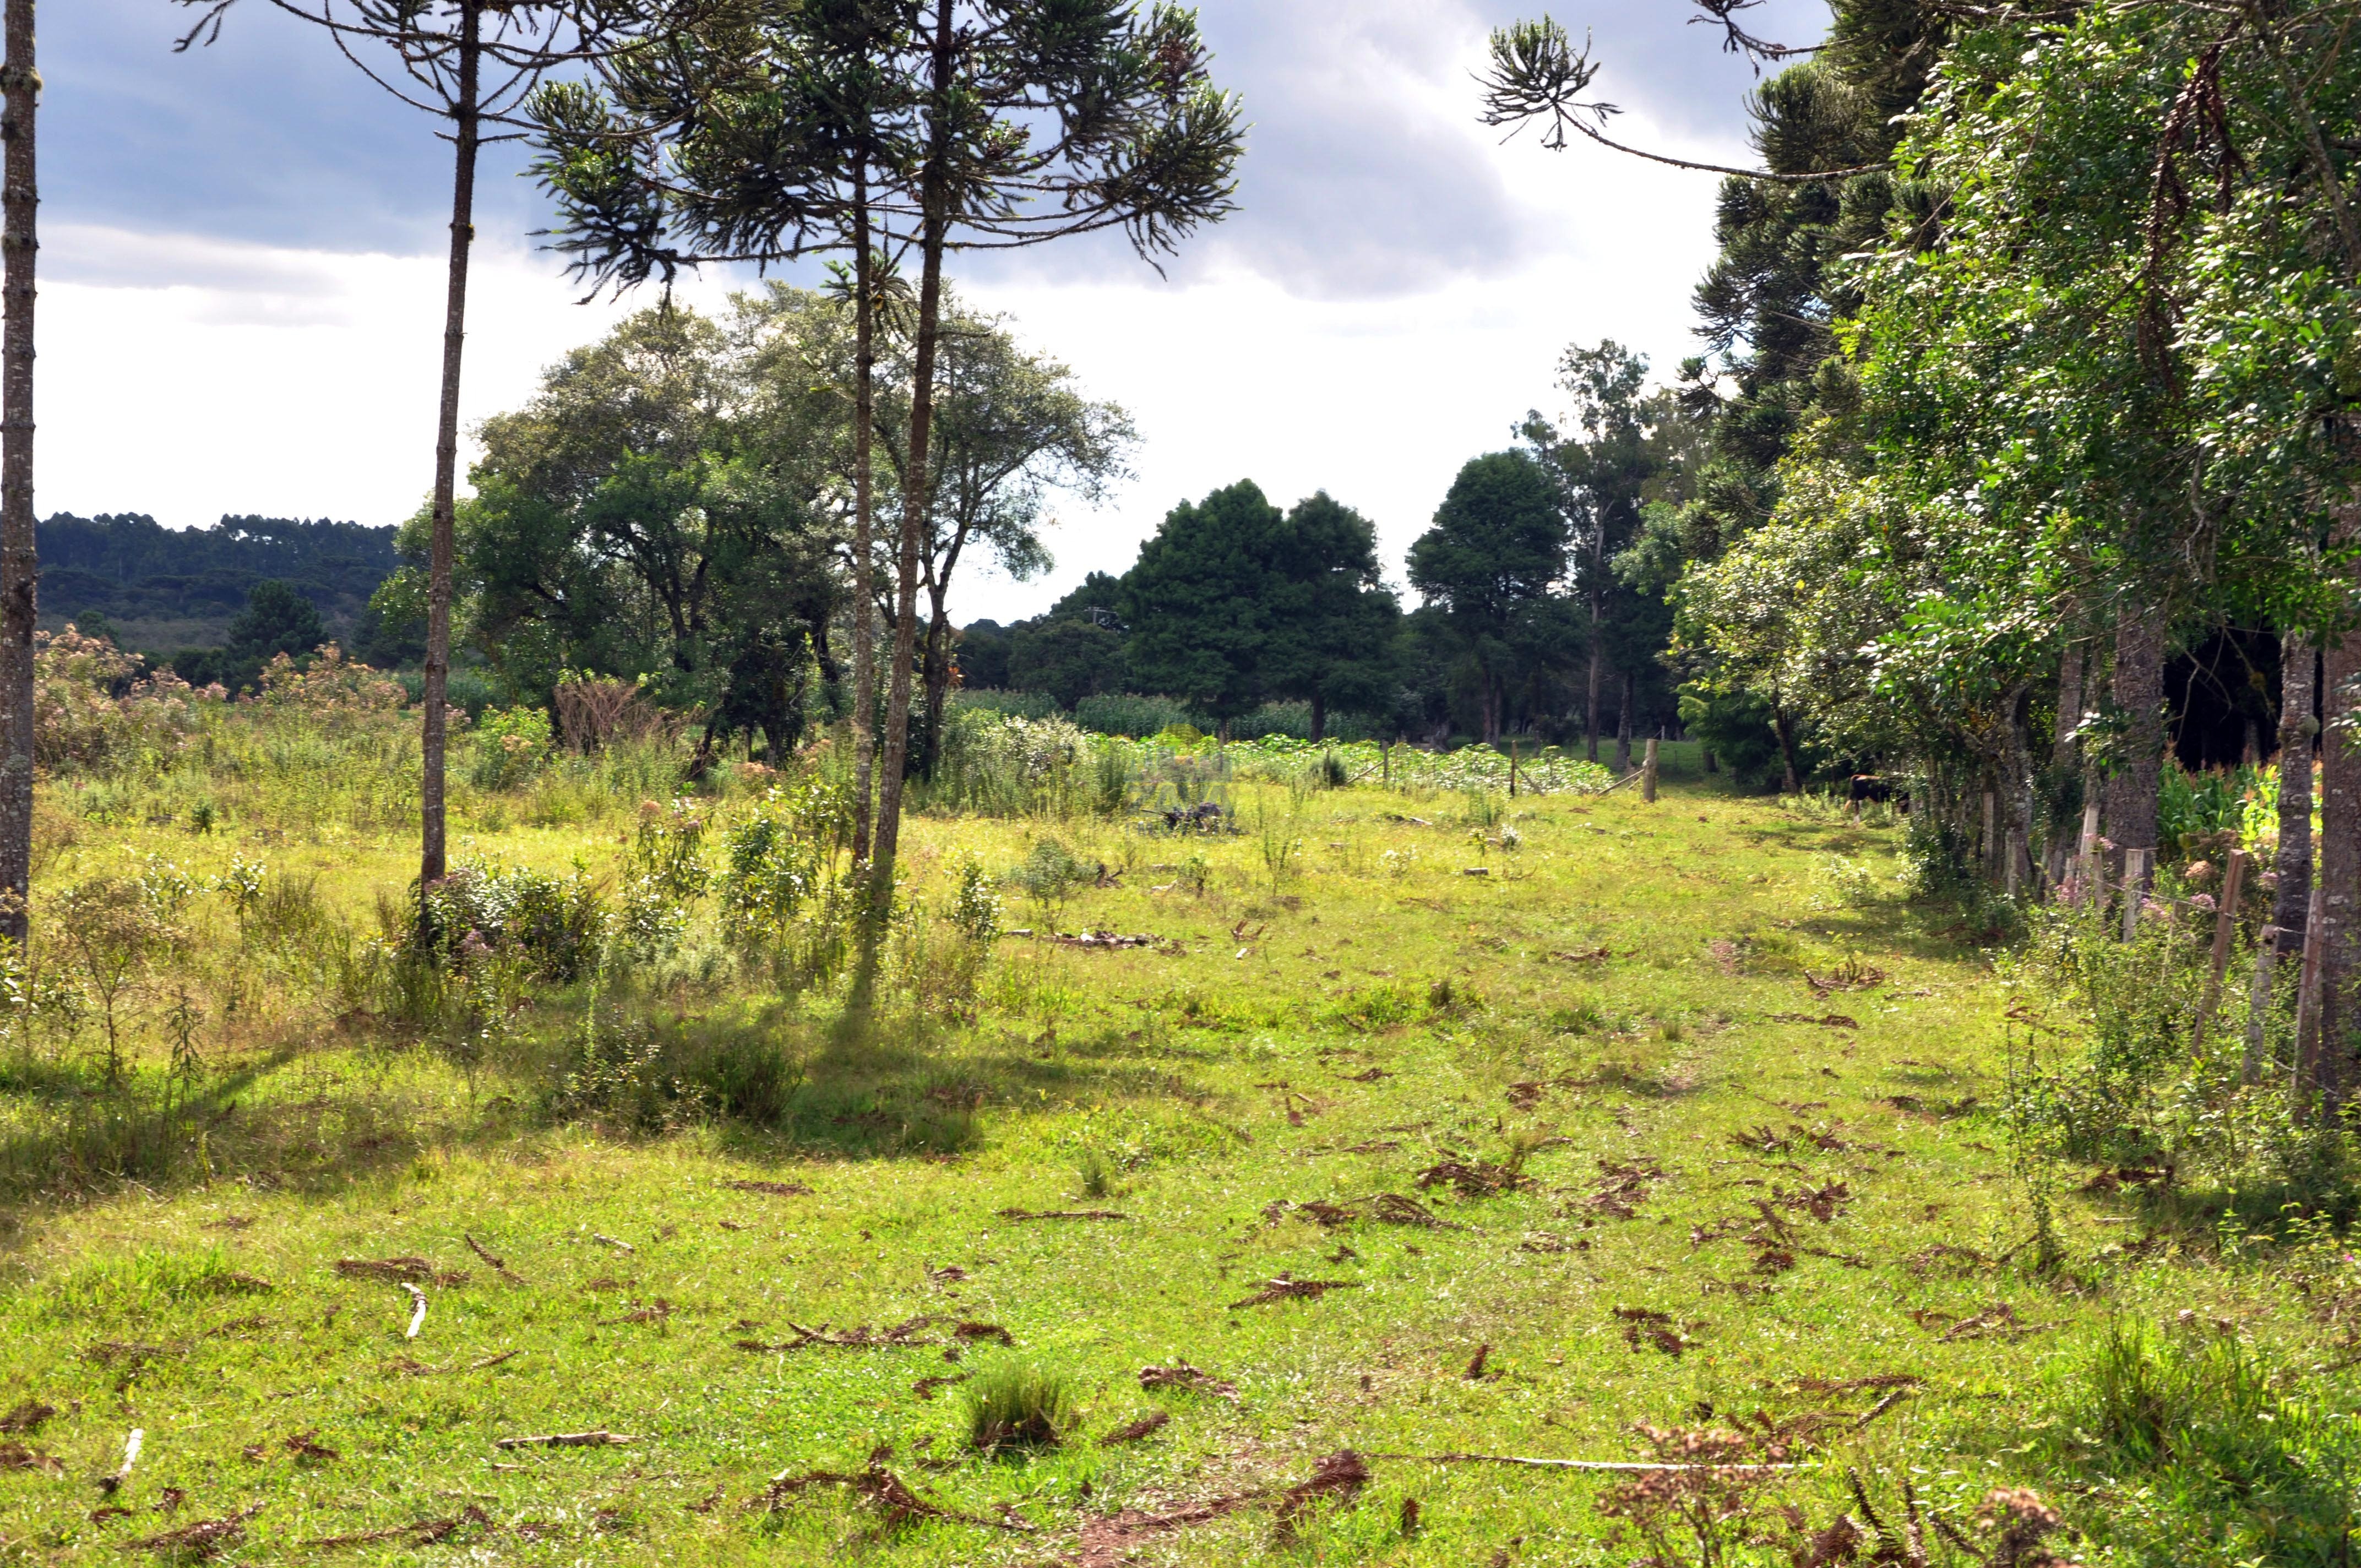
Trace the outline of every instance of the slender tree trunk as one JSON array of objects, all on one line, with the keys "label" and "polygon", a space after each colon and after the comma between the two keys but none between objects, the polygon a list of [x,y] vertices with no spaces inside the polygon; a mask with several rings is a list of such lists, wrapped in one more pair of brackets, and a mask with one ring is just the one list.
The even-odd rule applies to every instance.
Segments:
[{"label": "slender tree trunk", "polygon": [[2125,718],[2118,769],[2107,785],[2106,834],[2114,845],[2114,864],[2119,872],[2126,849],[2158,849],[2158,809],[2165,746],[2163,678],[2166,630],[2160,607],[2131,608],[2118,624],[2113,684],[2115,702]]},{"label": "slender tree trunk", "polygon": [[855,784],[852,859],[857,867],[870,860],[874,789],[874,592],[871,577],[873,549],[874,303],[871,227],[866,166],[857,162],[854,169],[855,308],[856,350],[855,370],[853,585],[853,707],[851,718]]},{"label": "slender tree trunk", "polygon": [[2319,729],[2314,712],[2319,651],[2306,634],[2293,631],[2283,640],[2281,662],[2282,701],[2279,730],[2278,847],[2275,859],[2276,886],[2271,924],[2290,934],[2279,941],[2282,959],[2298,956],[2310,902],[2312,879],[2313,746]]},{"label": "slender tree trunk", "polygon": [[[2061,655],[2057,698],[2057,709],[2049,766],[2049,777],[2061,781],[2070,774],[2079,751],[2078,733],[2084,707],[2085,644],[2078,639],[2068,642]],[[2048,883],[2054,887],[2063,880],[2074,827],[2054,817],[2046,826],[2044,869]]]},{"label": "slender tree trunk", "polygon": [[[870,944],[890,911],[907,755],[917,614],[917,561],[925,526],[934,377],[941,291],[942,258],[947,229],[954,61],[951,0],[938,0],[932,66],[930,146],[922,180],[922,267],[911,399],[908,459],[903,477],[903,514],[897,556],[896,613],[876,832],[873,850]],[[873,949],[864,963],[864,972],[874,972]]]},{"label": "slender tree trunk", "polygon": [[459,403],[469,255],[473,236],[472,204],[479,140],[478,104],[481,0],[461,0],[458,89],[455,105],[455,159],[445,334],[431,528],[428,617],[423,679],[421,892],[443,879],[446,872],[445,763]]},{"label": "slender tree trunk", "polygon": [[1783,704],[1774,701],[1773,707],[1773,729],[1780,749],[1783,764],[1783,793],[1793,794],[1800,792],[1801,781],[1795,745],[1793,722]]},{"label": "slender tree trunk", "polygon": [[1632,722],[1633,678],[1628,672],[1623,677],[1617,727],[1615,769],[1620,773],[1628,773],[1631,765]]},{"label": "slender tree trunk", "polygon": [[1603,652],[1598,618],[1597,596],[1594,591],[1589,664],[1587,681],[1586,727],[1587,761],[1596,764],[1599,761],[1600,706]]},{"label": "slender tree trunk", "polygon": [[930,610],[922,664],[925,710],[917,770],[922,777],[932,780],[939,761],[950,682],[951,632],[947,619],[946,583],[929,586]]},{"label": "slender tree trunk", "polygon": [[5,758],[0,758],[0,934],[22,945],[28,934],[35,719],[33,649],[38,572],[33,467],[38,180],[36,161],[37,77],[33,0],[5,0],[5,66],[0,66],[0,138],[5,138],[5,169],[0,169],[0,265],[5,268],[5,324],[0,324],[0,734],[5,734]]},{"label": "slender tree trunk", "polygon": [[1325,740],[1325,706],[1324,690],[1314,685],[1310,696],[1311,715],[1310,740],[1316,744]]},{"label": "slender tree trunk", "polygon": [[2361,1031],[2361,1009],[2352,990],[2361,975],[2361,740],[2349,727],[2355,710],[2355,682],[2361,682],[2361,635],[2348,633],[2339,644],[2323,649],[2323,683],[2324,725],[2320,756],[2321,826],[2319,864],[2320,972],[2316,1086],[2332,1105],[2341,1103],[2355,1085],[2355,1034]]}]

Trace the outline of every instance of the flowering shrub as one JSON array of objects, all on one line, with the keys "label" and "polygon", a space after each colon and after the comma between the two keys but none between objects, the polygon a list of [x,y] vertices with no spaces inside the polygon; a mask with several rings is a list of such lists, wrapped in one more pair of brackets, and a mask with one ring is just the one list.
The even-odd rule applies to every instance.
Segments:
[{"label": "flowering shrub", "polygon": [[591,877],[579,867],[564,876],[478,861],[464,863],[423,891],[425,935],[434,950],[463,972],[494,956],[519,958],[535,977],[563,983],[578,978],[594,967],[609,925],[609,913]]},{"label": "flowering shrub", "polygon": [[143,662],[105,639],[84,635],[70,625],[60,633],[35,632],[35,750],[37,764],[46,768],[79,767],[94,771],[113,771],[145,762],[151,765],[176,753],[198,723],[196,704],[222,698],[218,685],[199,692],[168,670],[143,674]]},{"label": "flowering shrub", "polygon": [[497,791],[519,787],[538,774],[550,755],[554,737],[550,720],[546,713],[533,707],[521,706],[503,710],[488,710],[476,733],[471,772],[472,782],[479,788]]},{"label": "flowering shrub", "polygon": [[[365,663],[348,660],[335,642],[322,645],[309,663],[300,666],[284,652],[274,657],[262,673],[259,696],[250,699],[258,707],[280,712],[300,712],[335,731],[369,728],[403,710],[407,699],[401,686],[392,678]],[[467,723],[463,709],[451,708],[454,729]]]}]

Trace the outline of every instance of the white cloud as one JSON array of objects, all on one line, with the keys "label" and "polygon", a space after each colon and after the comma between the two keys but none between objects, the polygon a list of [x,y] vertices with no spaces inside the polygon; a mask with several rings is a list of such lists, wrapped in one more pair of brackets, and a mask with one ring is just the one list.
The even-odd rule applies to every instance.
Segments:
[{"label": "white cloud", "polygon": [[[970,300],[1012,313],[1027,342],[1071,364],[1091,393],[1128,405],[1145,435],[1136,481],[1096,513],[1072,507],[1052,539],[1060,568],[1032,586],[976,577],[953,598],[959,620],[1033,614],[1089,569],[1122,570],[1172,503],[1252,477],[1283,505],[1322,487],[1376,518],[1393,569],[1466,457],[1500,447],[1527,407],[1551,407],[1554,360],[1567,343],[1612,336],[1651,356],[1660,375],[1694,348],[1688,292],[1711,254],[1712,178],[1660,169],[1583,145],[1552,156],[1528,137],[1503,145],[1473,122],[1469,79],[1482,35],[1468,9],[1389,0],[1298,68],[1322,111],[1293,120],[1293,148],[1263,189],[1272,204],[1302,203],[1192,243],[1191,266],[1166,282],[1140,264],[1074,266],[1045,252],[1027,270],[961,265]],[[55,224],[45,233],[38,502],[45,512],[147,511],[171,526],[204,525],[225,512],[398,521],[416,508],[430,484],[445,274],[440,256],[359,255]],[[471,422],[522,402],[547,363],[605,330],[632,302],[581,306],[551,256],[488,238],[473,270],[464,416]],[[1727,130],[1700,140],[1679,115],[1635,108],[1617,126],[1632,142],[1729,161],[1747,155]],[[1339,136],[1374,114],[1394,118],[1378,159],[1322,151],[1318,123],[1330,107],[1354,104]],[[1280,53],[1318,41],[1309,11],[1267,26]],[[693,303],[716,303],[729,284],[714,279],[683,290]],[[1365,265],[1383,278],[1361,290],[1337,284]],[[1389,189],[1390,148],[1418,148]]]}]

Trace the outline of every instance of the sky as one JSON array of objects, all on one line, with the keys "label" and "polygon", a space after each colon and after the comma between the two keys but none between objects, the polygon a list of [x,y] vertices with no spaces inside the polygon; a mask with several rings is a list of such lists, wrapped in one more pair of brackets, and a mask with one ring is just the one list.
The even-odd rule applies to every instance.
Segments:
[{"label": "sky", "polygon": [[[1555,362],[1567,345],[1612,338],[1646,354],[1662,378],[1696,351],[1689,291],[1710,259],[1715,180],[1579,144],[1558,154],[1477,125],[1475,82],[1488,29],[1526,13],[1531,0],[1203,0],[1199,10],[1218,83],[1240,93],[1250,130],[1235,214],[1191,239],[1161,277],[1119,244],[1092,240],[953,265],[967,298],[1007,315],[1025,344],[1071,367],[1088,394],[1124,404],[1142,435],[1126,480],[1100,507],[1060,506],[1049,573],[1022,584],[983,571],[953,592],[955,620],[1037,614],[1092,569],[1122,572],[1171,506],[1249,477],[1283,506],[1322,488],[1374,519],[1392,574],[1467,458],[1506,446],[1527,409],[1554,410]],[[427,117],[388,98],[313,30],[256,0],[232,7],[216,43],[174,53],[190,13],[163,0],[78,0],[43,13],[38,506],[42,513],[143,512],[180,528],[237,513],[394,522],[416,510],[430,486],[449,202],[449,152]],[[533,235],[550,216],[512,148],[488,156],[479,192],[463,400],[468,423],[529,399],[544,367],[643,301],[587,302]],[[1560,0],[1560,19],[1593,36],[1620,139],[1694,159],[1746,165],[1744,95],[1754,75],[1676,0]],[[1766,0],[1749,18],[1758,35],[1805,42],[1826,24],[1820,0]],[[691,302],[714,303],[744,280],[712,275],[685,291]]]}]

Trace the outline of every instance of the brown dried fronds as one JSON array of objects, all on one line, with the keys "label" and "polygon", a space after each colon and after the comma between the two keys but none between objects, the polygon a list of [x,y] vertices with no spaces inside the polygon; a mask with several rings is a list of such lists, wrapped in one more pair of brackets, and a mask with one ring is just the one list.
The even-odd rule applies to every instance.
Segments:
[{"label": "brown dried fronds", "polygon": [[304,1549],[331,1549],[401,1541],[415,1545],[435,1545],[445,1541],[467,1528],[490,1529],[490,1519],[480,1507],[472,1504],[458,1514],[448,1518],[417,1519],[406,1524],[346,1535],[311,1540],[300,1543]]},{"label": "brown dried fronds", "polygon": [[55,1407],[36,1400],[26,1399],[0,1417],[0,1434],[28,1434],[34,1432],[47,1420],[59,1413]]},{"label": "brown dried fronds", "polygon": [[222,1519],[199,1522],[126,1543],[135,1550],[208,1560],[245,1540],[245,1522],[259,1511],[259,1504]]},{"label": "brown dried fronds", "polygon": [[1361,1288],[1361,1282],[1307,1279],[1298,1279],[1283,1275],[1268,1281],[1263,1289],[1228,1305],[1231,1310],[1283,1300],[1316,1299],[1334,1290]]},{"label": "brown dried fronds", "polygon": [[347,1258],[338,1260],[333,1266],[336,1274],[346,1278],[365,1278],[391,1283],[433,1284],[447,1288],[467,1284],[468,1277],[464,1271],[437,1271],[429,1260],[420,1256],[406,1255],[373,1260]]},{"label": "brown dried fronds", "polygon": [[731,1179],[719,1182],[720,1186],[740,1191],[770,1196],[804,1196],[812,1194],[813,1189],[800,1182],[749,1179]]},{"label": "brown dried fronds", "polygon": [[281,1440],[281,1447],[299,1461],[318,1462],[335,1461],[341,1457],[340,1452],[318,1442],[318,1431],[314,1429],[306,1432],[291,1434]]},{"label": "brown dried fronds", "polygon": [[1138,1441],[1163,1428],[1171,1419],[1169,1413],[1159,1409],[1110,1431],[1099,1440],[1100,1446],[1115,1446]]},{"label": "brown dried fronds", "polygon": [[1354,1451],[1346,1450],[1318,1459],[1312,1477],[1281,1492],[1276,1517],[1277,1531],[1281,1540],[1289,1539],[1315,1506],[1325,1498],[1346,1504],[1367,1486],[1371,1475],[1365,1459]]},{"label": "brown dried fronds", "polygon": [[1183,1361],[1170,1365],[1142,1367],[1137,1375],[1140,1387],[1145,1390],[1169,1387],[1185,1388],[1237,1403],[1240,1397],[1235,1383],[1215,1376]]},{"label": "brown dried fronds", "polygon": [[1622,1478],[1607,1488],[1597,1508],[1600,1514],[1626,1524],[1660,1563],[1730,1561],[1731,1547],[1747,1533],[1746,1526],[1759,1494],[1775,1479],[1773,1467],[1784,1462],[1785,1447],[1753,1432],[1660,1428],[1642,1424],[1636,1429],[1650,1443],[1659,1463],[1669,1467]]},{"label": "brown dried fronds", "polygon": [[750,1509],[774,1510],[814,1488],[840,1486],[851,1490],[863,1503],[883,1515],[882,1529],[890,1531],[917,1519],[957,1523],[1022,1532],[1030,1528],[1013,1519],[992,1519],[954,1512],[921,1496],[879,1461],[859,1474],[812,1470],[799,1475],[782,1475],[744,1506]]},{"label": "brown dried fronds", "polygon": [[1104,1210],[1074,1210],[1035,1212],[1018,1208],[1005,1208],[996,1212],[999,1218],[1018,1223],[1050,1220],[1105,1221],[1126,1221],[1130,1217],[1126,1213]]},{"label": "brown dried fronds", "polygon": [[1409,1196],[1391,1192],[1379,1192],[1367,1201],[1370,1218],[1385,1223],[1436,1230],[1465,1230],[1466,1226],[1443,1220],[1425,1206]]},{"label": "brown dried fronds", "polygon": [[1671,1314],[1643,1308],[1617,1307],[1611,1310],[1614,1316],[1623,1322],[1626,1343],[1634,1352],[1650,1347],[1677,1358],[1694,1344],[1693,1334],[1706,1326],[1703,1322],[1677,1323]]},{"label": "brown dried fronds", "polygon": [[1530,1185],[1529,1179],[1511,1168],[1480,1160],[1444,1160],[1418,1174],[1414,1184],[1422,1190],[1448,1184],[1464,1197],[1473,1199],[1492,1196]]},{"label": "brown dried fronds", "polygon": [[0,1470],[18,1470],[38,1472],[55,1478],[63,1478],[64,1465],[53,1456],[34,1451],[19,1442],[0,1442]]}]

